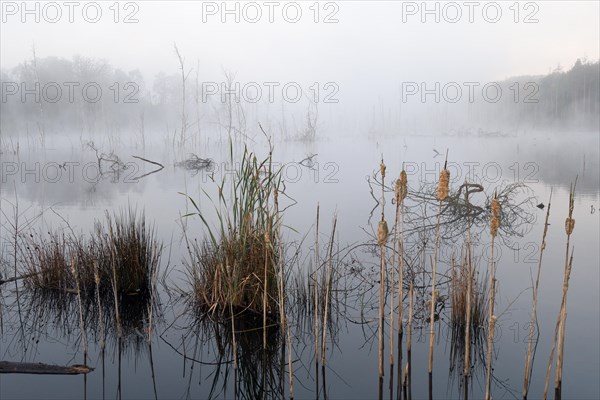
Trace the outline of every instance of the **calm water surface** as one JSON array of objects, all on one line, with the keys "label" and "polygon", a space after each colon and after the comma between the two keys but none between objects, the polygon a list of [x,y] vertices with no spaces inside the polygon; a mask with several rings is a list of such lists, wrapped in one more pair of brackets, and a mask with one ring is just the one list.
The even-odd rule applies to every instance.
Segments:
[{"label": "calm water surface", "polygon": [[[418,191],[421,181],[436,182],[447,148],[454,189],[466,180],[479,182],[490,196],[496,187],[523,180],[533,198],[524,208],[534,223],[522,226],[523,237],[508,237],[498,247],[497,326],[494,365],[494,398],[501,399],[520,398],[531,306],[532,273],[536,270],[545,212],[534,205],[547,202],[552,189],[552,209],[541,280],[537,350],[530,393],[532,398],[541,397],[561,293],[566,237],[563,224],[567,215],[569,184],[578,176],[574,216],[577,221],[572,241],[576,250],[569,290],[563,383],[563,398],[600,399],[600,385],[599,252],[600,208],[598,135],[569,134],[563,137],[532,136],[524,138],[428,137],[370,140],[348,138],[310,143],[290,142],[275,143],[275,159],[281,162],[287,193],[285,219],[284,239],[299,245],[302,250],[294,269],[308,269],[312,256],[316,207],[320,203],[322,240],[327,241],[334,212],[338,215],[337,247],[341,248],[373,240],[380,208],[369,218],[375,204],[366,181],[378,168],[382,154],[388,167],[388,185],[405,165],[411,190]],[[117,397],[137,399],[157,398],[206,398],[210,395],[214,376],[220,377],[214,397],[233,398],[233,373],[227,376],[213,364],[218,360],[212,337],[197,339],[184,300],[175,289],[190,290],[182,260],[188,255],[182,240],[184,226],[189,237],[204,237],[199,218],[180,218],[192,209],[181,192],[195,197],[210,218],[211,205],[202,192],[215,193],[211,176],[218,178],[231,169],[228,145],[215,143],[178,151],[156,142],[145,149],[95,139],[106,150],[112,149],[131,167],[118,176],[97,177],[94,153],[76,140],[57,140],[45,149],[21,149],[18,155],[2,153],[2,179],[0,190],[2,201],[2,277],[12,276],[10,227],[17,198],[21,224],[30,219],[35,230],[65,229],[64,217],[78,234],[92,231],[94,220],[103,219],[105,210],[116,211],[131,206],[144,211],[147,219],[155,224],[158,238],[164,243],[159,289],[161,314],[155,325],[151,353],[140,331],[121,351],[109,341],[103,367],[98,340],[90,335],[89,364],[96,369],[87,376],[0,375],[0,399],[68,399]],[[326,385],[328,398],[376,398],[378,375],[376,301],[367,278],[359,292],[340,297],[333,342],[328,343]],[[77,314],[69,324],[49,313],[44,317],[17,311],[28,308],[28,295],[24,292],[17,305],[13,284],[1,286],[2,323],[0,341],[0,360],[70,365],[83,362]],[[296,398],[315,398],[314,343],[310,325],[293,324],[294,392]],[[450,343],[447,308],[439,319],[434,368],[434,398],[461,398],[458,381],[450,372]],[[413,394],[417,399],[427,397],[428,325],[423,321],[416,326],[413,339]],[[192,152],[215,160],[214,172],[202,171],[194,174],[174,165]],[[485,274],[489,239],[483,226],[475,252],[480,268]],[[460,253],[462,238],[441,251],[439,270],[446,275],[453,252]],[[368,275],[378,261],[375,255],[356,250],[357,265]],[[482,398],[485,377],[482,365],[474,369],[473,398]],[[137,179],[156,168],[130,156],[139,155],[166,165],[162,171]],[[390,375],[388,361],[389,342],[386,337],[386,398]],[[394,209],[389,193],[385,217],[392,222]],[[298,163],[311,154],[316,154],[312,168]],[[260,154],[266,154],[265,143],[250,144]],[[55,164],[72,163],[58,173]],[[447,293],[448,285],[441,285],[441,293]],[[283,385],[287,395],[287,374]]]}]

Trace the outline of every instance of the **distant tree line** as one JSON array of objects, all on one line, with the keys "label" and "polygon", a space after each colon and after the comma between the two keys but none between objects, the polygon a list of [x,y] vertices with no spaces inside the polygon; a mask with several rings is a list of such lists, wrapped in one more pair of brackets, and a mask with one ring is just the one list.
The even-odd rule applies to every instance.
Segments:
[{"label": "distant tree line", "polygon": [[474,110],[482,121],[490,121],[500,125],[503,121],[516,128],[529,128],[534,129],[557,128],[588,130],[598,130],[600,122],[600,65],[598,61],[589,62],[578,59],[571,69],[564,71],[559,67],[547,75],[541,76],[522,76],[509,79],[498,84],[502,87],[503,95],[498,105],[487,101],[478,101]]},{"label": "distant tree line", "polygon": [[[32,58],[9,70],[0,70],[0,128],[2,135],[35,137],[43,141],[46,136],[56,133],[84,134],[99,132],[112,135],[123,133],[138,135],[143,139],[146,131],[157,130],[185,143],[187,136],[200,135],[201,127],[243,135],[247,126],[262,125],[287,136],[286,120],[301,122],[291,130],[295,132],[309,131],[314,139],[317,110],[300,111],[296,118],[283,115],[283,106],[266,106],[267,112],[274,113],[274,122],[258,112],[258,106],[221,100],[219,96],[213,96],[209,102],[203,102],[202,88],[199,83],[198,66],[185,66],[186,87],[184,108],[182,72],[170,74],[158,73],[151,82],[146,82],[140,70],[123,71],[102,60],[77,56],[70,60],[56,57],[37,58],[34,51]],[[472,102],[464,95],[456,105],[449,102],[418,104],[412,109],[404,104],[398,114],[365,115],[363,119],[375,121],[372,129],[380,131],[416,133],[428,130],[438,132],[472,132],[477,130],[507,132],[514,130],[543,129],[597,130],[600,123],[600,65],[598,61],[577,60],[571,69],[564,71],[560,67],[544,76],[521,76],[494,83],[501,88],[502,96],[496,101],[490,101],[494,96],[494,87],[489,90],[487,100],[482,93],[483,81],[475,92],[475,98]],[[231,85],[234,77],[226,73],[224,81]]]},{"label": "distant tree line", "polygon": [[134,129],[142,129],[155,123],[174,124],[180,93],[176,75],[168,76],[162,73],[157,76],[151,88],[147,87],[144,78],[138,69],[127,72],[115,68],[101,60],[76,56],[71,60],[55,57],[38,58],[33,58],[8,71],[4,70],[0,71],[1,98],[0,113],[1,117],[0,128],[3,134],[16,135],[27,134],[40,137],[57,132],[90,131],[101,131],[113,134]]}]

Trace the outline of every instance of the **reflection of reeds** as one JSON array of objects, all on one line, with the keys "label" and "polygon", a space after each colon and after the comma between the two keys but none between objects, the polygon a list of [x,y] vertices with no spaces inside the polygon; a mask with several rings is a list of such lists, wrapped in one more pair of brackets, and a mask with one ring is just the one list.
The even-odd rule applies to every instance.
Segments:
[{"label": "reflection of reeds", "polygon": [[[157,317],[150,321],[149,312],[151,306],[160,316],[160,309],[156,298],[151,302],[150,296],[136,295],[126,295],[118,296],[118,308],[120,312],[120,323],[117,323],[115,311],[117,307],[112,296],[103,297],[100,306],[95,295],[87,295],[83,291],[81,298],[82,303],[81,314],[77,297],[74,292],[61,292],[54,290],[48,290],[31,288],[26,291],[27,295],[23,303],[27,305],[27,311],[31,316],[30,320],[41,327],[47,325],[51,322],[67,336],[76,331],[76,327],[85,326],[85,331],[90,338],[89,342],[100,343],[100,351],[104,354],[104,348],[116,349],[120,335],[123,349],[137,355],[144,349],[145,337],[140,334],[157,323]],[[79,321],[82,315],[83,322]]]},{"label": "reflection of reeds", "polygon": [[215,369],[208,398],[218,397],[220,392],[225,391],[233,360],[235,360],[234,387],[234,397],[245,399],[278,398],[284,397],[280,377],[283,373],[278,357],[282,343],[281,331],[278,324],[271,324],[267,326],[267,348],[263,349],[262,315],[253,313],[237,313],[235,317],[235,332],[232,331],[231,320],[213,320],[208,313],[197,319],[194,325],[194,337],[200,337],[200,343],[203,347],[211,343],[214,347],[216,360],[210,365],[215,365]]}]

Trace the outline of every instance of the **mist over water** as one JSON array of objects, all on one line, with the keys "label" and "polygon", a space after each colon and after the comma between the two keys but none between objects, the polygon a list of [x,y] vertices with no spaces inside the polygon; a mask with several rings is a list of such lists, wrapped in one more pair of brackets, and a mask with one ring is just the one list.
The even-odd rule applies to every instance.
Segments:
[{"label": "mist over water", "polygon": [[[410,385],[414,398],[464,398],[464,328],[458,327],[457,273],[466,261],[467,243],[472,244],[472,267],[482,298],[481,321],[473,326],[468,397],[485,399],[490,265],[493,246],[496,274],[492,391],[494,398],[522,398],[535,277],[543,254],[534,341],[535,353],[528,398],[541,398],[563,293],[569,190],[575,182],[572,274],[568,282],[561,391],[563,398],[599,398],[600,165],[600,10],[597,2],[538,1],[532,2],[320,2],[11,2],[0,2],[0,397],[8,399],[85,398],[291,398],[390,398],[404,398],[410,282],[415,288]],[[274,326],[263,349],[263,311],[233,322],[226,312],[216,315],[199,306],[194,272],[202,271],[202,246],[215,254],[226,245],[211,247],[213,232],[244,233],[222,224],[244,195],[238,180],[250,154],[267,161],[244,179],[268,185],[272,171],[278,176],[277,201],[270,191],[260,208],[282,219],[273,243],[281,244],[285,303],[278,297],[268,315]],[[148,286],[117,294],[116,278],[106,277],[106,289],[76,289],[69,277],[55,290],[35,286],[43,249],[63,238],[65,255],[72,248],[88,249],[98,262],[117,255],[94,253],[103,228],[109,233],[107,218],[133,209],[155,235],[161,258]],[[83,363],[95,369],[85,376],[4,374],[4,362],[69,366]],[[378,224],[383,217],[390,229],[385,248],[383,391],[379,385],[378,323],[381,278]],[[314,286],[320,291],[318,319],[327,305],[329,312],[325,335],[325,369],[315,367]],[[437,265],[433,386],[428,394],[428,366],[433,260]],[[395,185],[402,169],[407,173],[408,191],[405,203],[397,208]],[[491,239],[492,201],[497,194],[502,204],[499,234]],[[437,184],[443,169],[450,171],[449,197],[438,205]],[[403,300],[398,297],[397,242],[401,236],[404,267]],[[402,357],[398,351],[398,303],[403,307]],[[395,229],[396,210],[404,210],[405,230]],[[541,246],[546,211],[551,204],[545,248]],[[549,381],[549,397],[554,397],[556,355]],[[390,370],[390,331],[394,340],[395,370]],[[328,266],[332,265],[332,294],[326,295]],[[284,304],[286,320],[278,321],[279,304]],[[319,209],[319,246],[315,241]],[[382,185],[381,162],[387,171]]]}]

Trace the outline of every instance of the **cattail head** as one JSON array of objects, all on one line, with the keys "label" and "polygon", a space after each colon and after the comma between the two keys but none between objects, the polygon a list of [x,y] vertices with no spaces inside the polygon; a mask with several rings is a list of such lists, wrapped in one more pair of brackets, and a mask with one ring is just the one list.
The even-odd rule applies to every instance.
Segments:
[{"label": "cattail head", "polygon": [[567,217],[565,223],[565,227],[566,233],[567,235],[571,235],[574,229],[575,223],[575,219],[571,218],[572,217]]},{"label": "cattail head", "polygon": [[443,201],[444,200],[448,197],[449,191],[449,187],[450,171],[445,168],[441,171],[440,175],[437,192],[437,197],[439,201]]},{"label": "cattail head", "polygon": [[386,165],[384,163],[382,158],[380,165],[380,173],[382,177],[382,179],[385,178],[386,169]]},{"label": "cattail head", "polygon": [[571,235],[574,229],[575,223],[575,219],[572,218],[573,214],[574,206],[575,191],[575,187],[577,182],[577,178],[576,177],[575,183],[571,185],[570,189],[569,200],[569,211],[568,216],[565,222],[565,227],[566,233],[567,235]]},{"label": "cattail head", "polygon": [[388,234],[388,228],[387,223],[384,219],[379,222],[377,236],[378,243],[380,246],[384,246],[387,242]]},{"label": "cattail head", "polygon": [[395,192],[396,198],[397,203],[398,203],[406,198],[407,194],[407,175],[405,171],[406,170],[402,170],[399,178],[396,182]]},{"label": "cattail head", "polygon": [[492,238],[496,237],[498,229],[500,225],[500,217],[501,207],[496,195],[494,197],[491,203],[492,218],[491,219],[490,231]]}]

